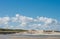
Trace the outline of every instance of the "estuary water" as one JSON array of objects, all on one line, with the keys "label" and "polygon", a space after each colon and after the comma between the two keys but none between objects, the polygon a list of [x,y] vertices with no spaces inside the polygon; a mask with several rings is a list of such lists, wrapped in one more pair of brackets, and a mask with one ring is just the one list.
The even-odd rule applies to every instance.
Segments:
[{"label": "estuary water", "polygon": [[60,38],[60,35],[24,35],[12,34],[7,34],[5,35],[0,35],[0,39],[6,39],[17,38],[21,38],[19,37],[26,38],[46,38],[50,37],[53,38],[51,37]]}]

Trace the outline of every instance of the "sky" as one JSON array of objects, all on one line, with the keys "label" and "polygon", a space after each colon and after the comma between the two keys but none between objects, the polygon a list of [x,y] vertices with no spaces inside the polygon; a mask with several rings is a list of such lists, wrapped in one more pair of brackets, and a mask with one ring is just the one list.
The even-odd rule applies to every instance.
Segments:
[{"label": "sky", "polygon": [[60,30],[60,0],[0,0],[0,28],[4,28],[17,29],[29,29],[42,30],[49,30],[47,29],[52,30],[50,29],[55,30]]}]

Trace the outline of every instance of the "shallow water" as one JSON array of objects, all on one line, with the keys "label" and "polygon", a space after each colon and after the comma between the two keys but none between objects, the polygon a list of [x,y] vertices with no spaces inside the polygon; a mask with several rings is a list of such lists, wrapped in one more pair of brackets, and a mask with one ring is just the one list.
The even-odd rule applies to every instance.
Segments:
[{"label": "shallow water", "polygon": [[14,34],[16,35],[10,34],[6,34],[8,35],[0,35],[0,39],[9,39],[14,37],[18,38],[22,37],[29,38],[29,37],[36,38],[45,38],[52,37],[56,37],[60,38],[60,35],[20,35]]}]

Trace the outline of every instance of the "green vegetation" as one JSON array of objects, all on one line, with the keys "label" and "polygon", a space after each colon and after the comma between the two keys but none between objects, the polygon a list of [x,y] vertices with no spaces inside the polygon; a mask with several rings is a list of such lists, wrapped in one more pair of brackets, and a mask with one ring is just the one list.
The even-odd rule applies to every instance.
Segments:
[{"label": "green vegetation", "polygon": [[11,34],[15,33],[24,32],[28,30],[18,29],[1,29],[0,27],[0,34]]},{"label": "green vegetation", "polygon": [[18,29],[0,29],[0,31],[12,31],[23,32],[28,30]]}]

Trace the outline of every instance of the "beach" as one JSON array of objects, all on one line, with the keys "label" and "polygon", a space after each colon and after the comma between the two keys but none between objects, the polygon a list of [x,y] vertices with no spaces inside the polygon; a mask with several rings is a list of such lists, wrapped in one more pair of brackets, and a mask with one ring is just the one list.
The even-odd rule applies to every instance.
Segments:
[{"label": "beach", "polygon": [[51,37],[43,38],[24,38],[26,37],[23,38],[19,37],[21,38],[17,38],[13,37],[15,38],[9,38],[12,39],[60,39],[60,38],[55,37]]},{"label": "beach", "polygon": [[0,35],[0,39],[60,39],[60,35],[49,35],[51,36],[47,35]]}]

